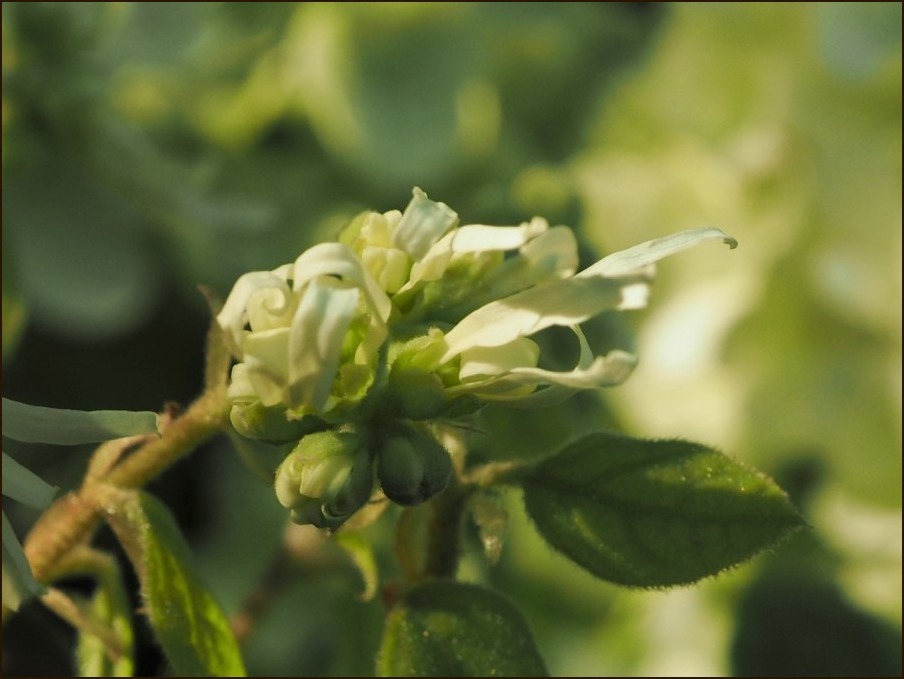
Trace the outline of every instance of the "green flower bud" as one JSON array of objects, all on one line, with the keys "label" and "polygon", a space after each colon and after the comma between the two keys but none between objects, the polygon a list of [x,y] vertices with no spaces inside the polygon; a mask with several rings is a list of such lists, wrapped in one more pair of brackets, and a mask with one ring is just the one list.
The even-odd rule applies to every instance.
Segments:
[{"label": "green flower bud", "polygon": [[291,511],[290,517],[297,523],[312,524],[320,528],[336,529],[368,501],[373,488],[372,460],[360,437],[354,433],[329,431],[314,433],[304,437],[276,471],[275,492],[280,503]]},{"label": "green flower bud", "polygon": [[432,437],[413,428],[399,426],[383,442],[378,453],[377,466],[377,475],[385,495],[392,501],[402,505],[416,505],[429,499],[446,488],[452,475],[452,465],[448,452]]},{"label": "green flower bud", "polygon": [[325,429],[326,425],[322,420],[314,416],[308,416],[298,419],[289,419],[285,405],[265,406],[258,400],[248,403],[234,403],[230,413],[230,420],[235,430],[243,437],[271,443],[285,443],[299,440],[308,434]]},{"label": "green flower bud", "polygon": [[415,420],[424,420],[436,417],[444,410],[446,403],[445,388],[440,378],[435,374],[416,369],[402,369],[392,368],[389,377],[389,389],[384,395],[383,406],[391,417]]}]

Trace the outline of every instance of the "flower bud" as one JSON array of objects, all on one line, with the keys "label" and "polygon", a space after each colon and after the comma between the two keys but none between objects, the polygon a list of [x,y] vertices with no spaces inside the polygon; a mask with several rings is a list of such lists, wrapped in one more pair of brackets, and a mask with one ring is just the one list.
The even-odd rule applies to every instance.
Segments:
[{"label": "flower bud", "polygon": [[446,404],[445,388],[440,378],[435,374],[416,369],[394,369],[389,374],[389,388],[384,397],[384,407],[392,417],[416,420],[424,420],[436,417],[442,413]]},{"label": "flower bud", "polygon": [[312,524],[320,528],[336,529],[368,501],[373,487],[372,460],[358,435],[350,432],[327,431],[314,433],[304,437],[276,471],[275,492],[280,503],[291,511],[291,519],[297,523]]},{"label": "flower bud", "polygon": [[448,452],[432,437],[413,428],[401,425],[383,442],[378,453],[377,466],[377,475],[385,495],[392,501],[402,505],[416,505],[429,499],[446,488],[452,475],[452,465]]}]

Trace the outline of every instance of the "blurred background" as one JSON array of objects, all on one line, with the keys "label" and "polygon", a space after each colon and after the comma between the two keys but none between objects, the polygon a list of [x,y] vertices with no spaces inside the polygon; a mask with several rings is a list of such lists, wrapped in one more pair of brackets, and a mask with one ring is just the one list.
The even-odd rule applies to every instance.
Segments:
[{"label": "blurred background", "polygon": [[[716,225],[740,239],[737,251],[707,245],[661,263],[649,310],[591,323],[594,344],[634,347],[642,362],[628,384],[600,395],[583,395],[536,418],[498,408],[484,414],[476,455],[543,455],[581,431],[608,429],[645,437],[683,437],[715,446],[777,478],[813,526],[765,556],[697,587],[663,592],[627,591],[599,582],[542,544],[523,517],[517,492],[505,495],[512,519],[499,563],[488,567],[470,528],[462,577],[495,586],[523,608],[553,675],[900,675],[902,606],[902,323],[901,3],[111,3],[3,3],[2,13],[2,316],[4,396],[40,406],[158,410],[170,399],[186,404],[199,391],[207,313],[199,283],[224,295],[243,271],[274,268],[337,232],[360,209],[404,209],[415,185],[458,211],[464,223],[516,224],[538,214],[578,230],[586,264],[613,250],[686,228]],[[250,673],[275,675],[371,674],[384,612],[379,599],[360,602],[361,577],[335,547],[305,533],[281,587],[244,644]],[[226,440],[210,444],[150,486],[175,510],[205,578],[230,613],[238,610],[280,549],[286,518],[268,487],[249,473]],[[33,602],[3,626],[4,674],[69,674],[74,633]],[[78,485],[90,450],[23,446],[4,440],[4,450],[66,491]],[[399,576],[391,552],[393,515],[364,530],[386,581]],[[162,670],[148,631],[139,620],[139,674]],[[21,535],[36,517],[29,509],[3,504]],[[116,550],[112,537],[102,532],[99,543]]]}]

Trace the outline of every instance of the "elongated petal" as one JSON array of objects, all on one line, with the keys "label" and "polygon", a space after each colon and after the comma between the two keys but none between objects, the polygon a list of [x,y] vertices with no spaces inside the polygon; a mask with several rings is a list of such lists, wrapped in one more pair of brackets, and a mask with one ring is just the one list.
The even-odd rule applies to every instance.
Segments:
[{"label": "elongated petal", "polygon": [[289,405],[294,408],[307,403],[320,411],[326,403],[337,369],[344,338],[358,305],[359,290],[337,281],[331,283],[329,279],[319,279],[309,282],[292,323],[289,345],[289,372],[290,396]]},{"label": "elongated petal", "polygon": [[603,276],[608,277],[618,277],[634,273],[666,257],[691,247],[705,240],[720,239],[732,249],[738,246],[737,240],[716,228],[710,227],[693,230],[684,231],[661,238],[648,241],[610,255],[576,275],[583,277]]},{"label": "elongated petal", "polygon": [[2,516],[2,601],[4,606],[14,611],[18,610],[22,601],[43,591],[41,585],[35,580],[21,544],[13,531],[12,527],[4,512]]},{"label": "elongated petal", "polygon": [[[562,402],[578,391],[589,389],[616,386],[624,382],[630,375],[638,360],[634,355],[616,349],[603,357],[596,358],[589,366],[566,372],[552,371],[539,368],[518,368],[496,377],[451,387],[445,391],[451,396],[467,393],[478,395],[485,399],[511,401],[511,405],[524,408],[547,407]],[[535,387],[546,386],[544,390],[534,391]]]},{"label": "elongated petal", "polygon": [[[570,326],[579,341],[580,352],[577,365],[572,371],[560,372],[535,368],[535,360],[528,360],[519,365],[512,361],[512,366],[495,376],[480,380],[475,380],[447,389],[447,393],[452,396],[462,393],[472,393],[488,400],[505,400],[511,406],[523,408],[547,407],[558,404],[583,389],[615,386],[624,382],[636,366],[637,358],[632,354],[618,350],[612,351],[604,357],[595,358],[591,349],[579,326]],[[542,389],[534,390],[539,386],[546,386]],[[487,350],[477,349],[477,353]]]},{"label": "elongated petal", "polygon": [[[432,246],[420,260],[415,262],[412,268],[409,281],[402,289],[403,293],[420,282],[437,280],[442,277],[452,258],[456,254],[512,250],[521,248],[522,253],[526,253],[532,244],[542,240],[556,230],[555,242],[562,239],[561,231],[565,230],[575,243],[570,230],[565,227],[560,227],[550,230],[547,221],[541,218],[535,218],[531,221],[516,227],[498,227],[479,225],[469,225],[463,226],[447,234]],[[539,253],[535,245],[528,256],[532,264],[545,257]],[[574,244],[574,267],[577,262],[577,248]],[[553,245],[553,241],[547,241],[545,245]]]},{"label": "elongated petal", "polygon": [[2,398],[2,432],[5,437],[24,442],[37,442],[64,445],[98,442],[115,438],[157,432],[157,414],[146,411],[117,411],[113,410],[83,411],[34,406]]},{"label": "elongated petal", "polygon": [[506,227],[479,225],[468,225],[462,226],[455,231],[451,240],[452,251],[458,253],[469,252],[479,252],[491,250],[512,250],[520,248],[549,229],[546,219],[535,218],[530,222],[526,222],[518,226]]},{"label": "elongated petal", "polygon": [[357,255],[346,246],[340,243],[323,243],[310,248],[297,258],[294,267],[293,289],[298,291],[309,281],[324,275],[336,276],[351,283],[363,291],[368,304],[384,322],[388,317],[391,310],[391,302],[375,280],[364,267]]},{"label": "elongated petal", "polygon": [[393,234],[393,244],[409,253],[416,260],[423,258],[429,250],[458,220],[458,214],[445,204],[431,201],[421,189],[415,187],[412,200],[406,208]]},{"label": "elongated petal", "polygon": [[546,283],[485,305],[467,316],[446,334],[447,351],[440,361],[444,362],[473,347],[491,347],[504,345],[520,337],[525,337],[552,326],[569,326],[578,324],[608,309],[636,308],[641,299],[645,299],[647,285],[643,276],[614,279],[599,277],[573,278]]},{"label": "elongated petal", "polygon": [[2,494],[14,500],[35,508],[42,509],[50,504],[58,488],[47,483],[5,453],[2,453]]},{"label": "elongated petal", "polygon": [[[233,342],[233,350],[237,350],[241,345],[243,329],[247,319],[246,315],[249,300],[257,291],[264,290],[272,291],[261,302],[271,314],[279,315],[285,311],[290,303],[291,294],[285,278],[274,272],[250,272],[241,276],[236,282],[217,318],[218,323],[229,335]],[[281,273],[285,273],[284,268]]]}]

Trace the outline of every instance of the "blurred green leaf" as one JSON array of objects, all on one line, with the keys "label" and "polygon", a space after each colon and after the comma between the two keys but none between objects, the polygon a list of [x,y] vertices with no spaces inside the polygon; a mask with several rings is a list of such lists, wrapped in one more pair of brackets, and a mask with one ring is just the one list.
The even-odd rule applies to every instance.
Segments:
[{"label": "blurred green leaf", "polygon": [[110,651],[99,637],[80,630],[76,652],[76,658],[79,676],[128,677],[134,674],[134,652],[131,607],[120,577],[118,568],[101,581],[93,595],[90,605],[90,610],[97,622],[109,628],[121,647],[117,656],[111,658]]},{"label": "blurred green leaf", "polygon": [[[57,489],[44,481],[35,474],[17,462],[5,453],[2,453],[2,494],[14,500],[35,508],[43,509],[50,504]],[[3,399],[5,412],[5,399]],[[4,422],[6,414],[4,411]]]},{"label": "blurred green leaf", "polygon": [[746,592],[741,603],[731,652],[733,676],[901,676],[902,664],[901,630],[854,607],[834,584],[822,581],[812,575],[794,575],[771,573],[755,582]]},{"label": "blurred green leaf", "polygon": [[144,605],[151,624],[175,673],[187,676],[245,676],[245,670],[242,657],[225,613],[212,595],[202,584],[195,573],[188,547],[168,509],[150,495],[138,492],[110,491],[107,519],[126,551],[139,577]]},{"label": "blurred green leaf", "polygon": [[499,594],[479,586],[451,581],[431,581],[420,585],[405,594],[389,613],[377,662],[377,675],[382,676],[549,676],[523,615]]},{"label": "blurred green leaf", "polygon": [[3,606],[13,611],[17,611],[22,601],[41,592],[43,588],[34,578],[29,564],[25,556],[22,546],[14,532],[5,512],[2,512],[2,600]]},{"label": "blurred green leaf", "polygon": [[364,582],[364,589],[358,597],[363,601],[369,601],[375,597],[379,583],[379,572],[374,551],[372,545],[363,538],[359,533],[351,531],[340,531],[335,536],[335,541],[340,548],[348,554],[360,573]]},{"label": "blurred green leaf", "polygon": [[157,414],[147,411],[142,412],[106,410],[96,411],[83,411],[50,408],[29,405],[2,398],[2,435],[18,441],[64,445],[96,442],[133,435],[157,433]]},{"label": "blurred green leaf", "polygon": [[701,445],[677,440],[649,441],[596,433],[570,444],[559,453],[535,466],[523,482],[527,511],[548,543],[601,579],[628,586],[660,587],[690,583],[745,561],[804,524],[785,494],[766,476],[750,470],[718,452]]}]

